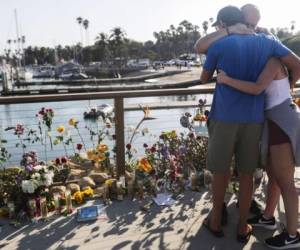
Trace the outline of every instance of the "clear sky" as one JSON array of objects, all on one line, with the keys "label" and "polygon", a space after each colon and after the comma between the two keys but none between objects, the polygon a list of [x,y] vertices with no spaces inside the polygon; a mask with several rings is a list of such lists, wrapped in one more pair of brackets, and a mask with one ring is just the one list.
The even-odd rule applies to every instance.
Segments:
[{"label": "clear sky", "polygon": [[218,10],[226,5],[231,4],[239,7],[249,2],[255,4],[260,8],[262,16],[260,24],[265,27],[289,27],[292,20],[296,20],[296,30],[300,29],[300,19],[299,8],[297,5],[297,0],[274,1],[270,0],[251,0],[247,1],[243,0],[166,0],[0,0],[0,54],[6,46],[7,39],[16,39],[16,31],[14,17],[14,9],[17,9],[19,24],[22,35],[26,36],[26,45],[39,46],[53,46],[58,44],[67,45],[72,45],[80,41],[80,31],[79,26],[76,22],[76,17],[80,16],[90,21],[89,34],[90,43],[92,43],[97,34],[101,32],[108,33],[113,27],[120,26],[126,31],[128,37],[139,41],[154,40],[153,33],[155,31],[166,30],[172,23],[176,26],[185,19],[201,27],[203,21],[211,17],[215,18]]}]

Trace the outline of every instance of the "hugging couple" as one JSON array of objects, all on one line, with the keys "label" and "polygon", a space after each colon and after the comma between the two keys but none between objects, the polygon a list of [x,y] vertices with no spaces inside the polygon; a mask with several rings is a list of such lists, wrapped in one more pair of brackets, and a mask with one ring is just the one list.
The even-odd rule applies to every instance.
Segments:
[{"label": "hugging couple", "polygon": [[[291,91],[296,82],[300,77],[300,59],[277,39],[265,29],[257,27],[260,17],[259,9],[255,5],[247,4],[240,9],[233,6],[227,6],[219,10],[215,24],[216,31],[198,40],[195,45],[196,52],[206,54],[206,59],[201,76],[202,83],[209,81],[216,69],[218,73],[213,101],[208,121],[209,141],[207,160],[207,167],[213,173],[212,194],[213,207],[208,217],[204,220],[203,224],[215,237],[223,237],[222,222],[226,221],[222,216],[226,215],[224,204],[225,193],[230,177],[230,166],[234,155],[236,169],[239,176],[239,221],[237,227],[237,241],[247,243],[252,233],[254,227],[263,227],[267,229],[276,229],[276,223],[274,213],[281,194],[284,202],[286,221],[286,230],[265,240],[266,245],[275,249],[291,249],[300,247],[300,236],[298,231],[298,196],[294,181],[295,166],[300,166],[300,112],[297,106],[292,101]],[[260,166],[262,161],[268,176],[268,183],[266,204],[264,212],[252,218],[248,218],[249,209],[251,204],[253,193],[253,173]]]}]

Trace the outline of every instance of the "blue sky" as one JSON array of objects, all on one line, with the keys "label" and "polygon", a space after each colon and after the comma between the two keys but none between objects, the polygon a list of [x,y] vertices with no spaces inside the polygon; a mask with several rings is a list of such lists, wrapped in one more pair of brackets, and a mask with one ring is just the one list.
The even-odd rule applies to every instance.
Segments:
[{"label": "blue sky", "polygon": [[[167,29],[170,24],[178,25],[181,21],[185,19],[200,26],[203,21],[211,17],[215,17],[218,10],[222,7],[229,4],[235,5],[239,7],[249,2],[242,0],[208,0],[204,1],[200,0],[0,0],[0,8],[1,12],[0,19],[0,54],[7,45],[6,43],[7,39],[15,39],[16,35],[14,17],[14,9],[17,8],[20,29],[22,34],[26,36],[27,45],[40,46],[53,46],[58,44],[67,45],[71,45],[80,41],[80,29],[75,19],[79,16],[86,18],[90,21],[89,34],[90,43],[92,43],[97,34],[101,32],[108,32],[114,27],[119,26],[123,27],[126,32],[128,37],[139,41],[154,40],[153,36],[153,32]],[[266,0],[254,0],[250,2],[255,4],[261,9],[262,15],[261,25],[265,27],[289,27],[292,20],[296,20],[296,30],[300,24],[300,17],[298,8],[295,0],[276,1]]]}]

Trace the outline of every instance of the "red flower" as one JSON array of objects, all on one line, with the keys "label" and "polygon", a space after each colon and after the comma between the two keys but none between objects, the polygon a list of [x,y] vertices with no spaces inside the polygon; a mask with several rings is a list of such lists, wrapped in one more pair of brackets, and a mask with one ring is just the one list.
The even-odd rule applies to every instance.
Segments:
[{"label": "red flower", "polygon": [[143,145],[144,148],[147,148],[148,146],[145,142]]},{"label": "red flower", "polygon": [[66,157],[62,157],[61,160],[61,161],[63,164],[67,163],[67,158]]},{"label": "red flower", "polygon": [[126,147],[129,151],[130,150],[132,146],[130,145],[132,144],[127,144]]},{"label": "red flower", "polygon": [[76,146],[77,150],[81,151],[80,150],[82,149],[83,145],[81,144],[77,144]]},{"label": "red flower", "polygon": [[59,158],[56,158],[55,160],[55,164],[58,165],[60,165],[61,162]]},{"label": "red flower", "polygon": [[195,137],[194,133],[189,133],[189,138],[193,139]]},{"label": "red flower", "polygon": [[152,152],[150,153],[155,153],[156,151],[156,147],[152,146],[150,150]]},{"label": "red flower", "polygon": [[198,140],[201,140],[202,137],[199,135],[195,138]]}]

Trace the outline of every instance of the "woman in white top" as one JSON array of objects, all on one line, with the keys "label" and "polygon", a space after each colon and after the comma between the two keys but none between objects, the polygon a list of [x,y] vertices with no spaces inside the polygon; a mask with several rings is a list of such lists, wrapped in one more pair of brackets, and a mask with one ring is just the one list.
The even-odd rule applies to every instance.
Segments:
[{"label": "woman in white top", "polygon": [[[287,225],[287,232],[277,235],[279,242],[281,237],[285,237],[286,241],[285,249],[291,248],[300,247],[299,233],[297,232],[298,224],[298,196],[294,182],[294,178],[295,162],[298,163],[300,157],[296,154],[297,150],[297,146],[300,142],[300,133],[296,133],[297,136],[292,136],[291,131],[299,131],[300,123],[300,115],[298,107],[291,102],[290,85],[287,73],[285,69],[279,60],[275,58],[271,58],[255,83],[240,80],[232,78],[222,71],[218,74],[217,79],[218,84],[224,84],[246,93],[257,95],[265,91],[266,97],[266,119],[268,131],[269,160],[267,166],[267,171],[269,179],[268,188],[267,205],[263,215],[252,219],[251,224],[255,226],[262,226],[272,228],[275,221],[273,216],[281,194],[283,199],[285,208]],[[274,247],[274,236],[272,244]],[[289,123],[289,119],[294,121]],[[284,120],[283,124],[280,120]],[[266,241],[268,245],[268,238]],[[284,249],[279,247],[278,249]]]}]

